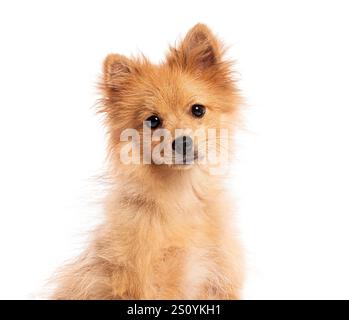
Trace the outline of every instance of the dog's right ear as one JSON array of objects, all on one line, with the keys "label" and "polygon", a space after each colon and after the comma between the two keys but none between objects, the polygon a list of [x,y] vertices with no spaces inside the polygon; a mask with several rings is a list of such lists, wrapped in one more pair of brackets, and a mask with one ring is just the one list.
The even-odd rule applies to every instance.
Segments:
[{"label": "dog's right ear", "polygon": [[116,54],[109,54],[104,61],[103,74],[103,82],[105,89],[108,89],[113,92],[117,92],[122,90],[123,86],[127,81],[132,73],[134,68],[132,61],[126,57],[122,55]]},{"label": "dog's right ear", "polygon": [[170,65],[178,65],[185,69],[197,71],[204,71],[217,65],[221,62],[222,54],[222,45],[220,42],[207,26],[201,23],[198,23],[189,31],[181,43],[177,48],[171,48],[168,57],[168,61]]}]

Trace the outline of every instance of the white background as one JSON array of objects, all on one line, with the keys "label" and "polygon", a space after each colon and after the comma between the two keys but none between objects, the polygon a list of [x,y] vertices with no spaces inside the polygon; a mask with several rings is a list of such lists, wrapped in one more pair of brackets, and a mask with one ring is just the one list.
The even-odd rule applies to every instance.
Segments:
[{"label": "white background", "polygon": [[86,231],[95,224],[100,214],[99,202],[104,187],[97,177],[103,172],[105,139],[100,117],[95,115],[94,105],[98,97],[95,85],[100,74],[102,59],[109,53],[135,54],[142,52],[156,62],[162,58],[168,44],[172,44],[198,21],[206,23],[231,46],[229,55],[237,60],[236,68],[239,73],[239,84],[248,102],[245,112],[245,130],[239,134],[234,176],[231,182],[239,206],[238,219],[242,238],[247,251],[248,277],[243,298],[262,299],[349,298],[349,153],[348,148],[349,126],[349,51],[348,38],[349,22],[346,1],[217,1],[15,1],[1,1],[0,13],[0,298],[34,298],[39,296],[46,280],[59,265],[77,253],[84,242]]}]

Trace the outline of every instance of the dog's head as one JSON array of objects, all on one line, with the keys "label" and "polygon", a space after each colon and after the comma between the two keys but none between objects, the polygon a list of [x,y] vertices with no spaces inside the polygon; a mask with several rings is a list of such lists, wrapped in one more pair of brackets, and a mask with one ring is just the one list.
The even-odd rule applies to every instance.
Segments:
[{"label": "dog's head", "polygon": [[205,25],[197,24],[188,33],[179,46],[170,49],[165,61],[159,65],[152,64],[145,58],[130,58],[117,54],[112,54],[107,57],[104,63],[104,72],[101,86],[103,94],[101,109],[106,115],[107,126],[110,134],[110,146],[111,154],[119,160],[144,165],[144,164],[186,169],[208,157],[210,152],[216,152],[223,144],[224,139],[220,133],[222,129],[231,130],[239,99],[238,94],[231,76],[231,63],[223,59],[223,48],[219,41]]}]

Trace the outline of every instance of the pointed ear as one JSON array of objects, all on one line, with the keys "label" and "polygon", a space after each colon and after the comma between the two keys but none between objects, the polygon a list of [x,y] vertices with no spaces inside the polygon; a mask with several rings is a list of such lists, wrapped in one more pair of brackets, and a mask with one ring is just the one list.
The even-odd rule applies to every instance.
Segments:
[{"label": "pointed ear", "polygon": [[133,69],[133,64],[131,60],[122,55],[116,54],[109,54],[104,61],[104,70],[103,78],[105,86],[113,91],[119,91],[124,83],[125,83],[131,74]]},{"label": "pointed ear", "polygon": [[178,49],[172,49],[168,59],[169,63],[178,63],[187,68],[205,69],[215,65],[221,61],[222,53],[222,47],[220,42],[206,25],[198,23],[189,31],[180,45]]}]

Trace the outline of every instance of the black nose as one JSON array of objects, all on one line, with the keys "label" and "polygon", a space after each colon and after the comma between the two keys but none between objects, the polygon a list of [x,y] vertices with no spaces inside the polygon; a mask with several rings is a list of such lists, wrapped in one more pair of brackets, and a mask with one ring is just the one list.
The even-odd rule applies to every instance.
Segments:
[{"label": "black nose", "polygon": [[172,149],[178,153],[179,154],[185,155],[190,152],[193,146],[193,142],[190,136],[182,136],[177,138],[172,142]]}]

